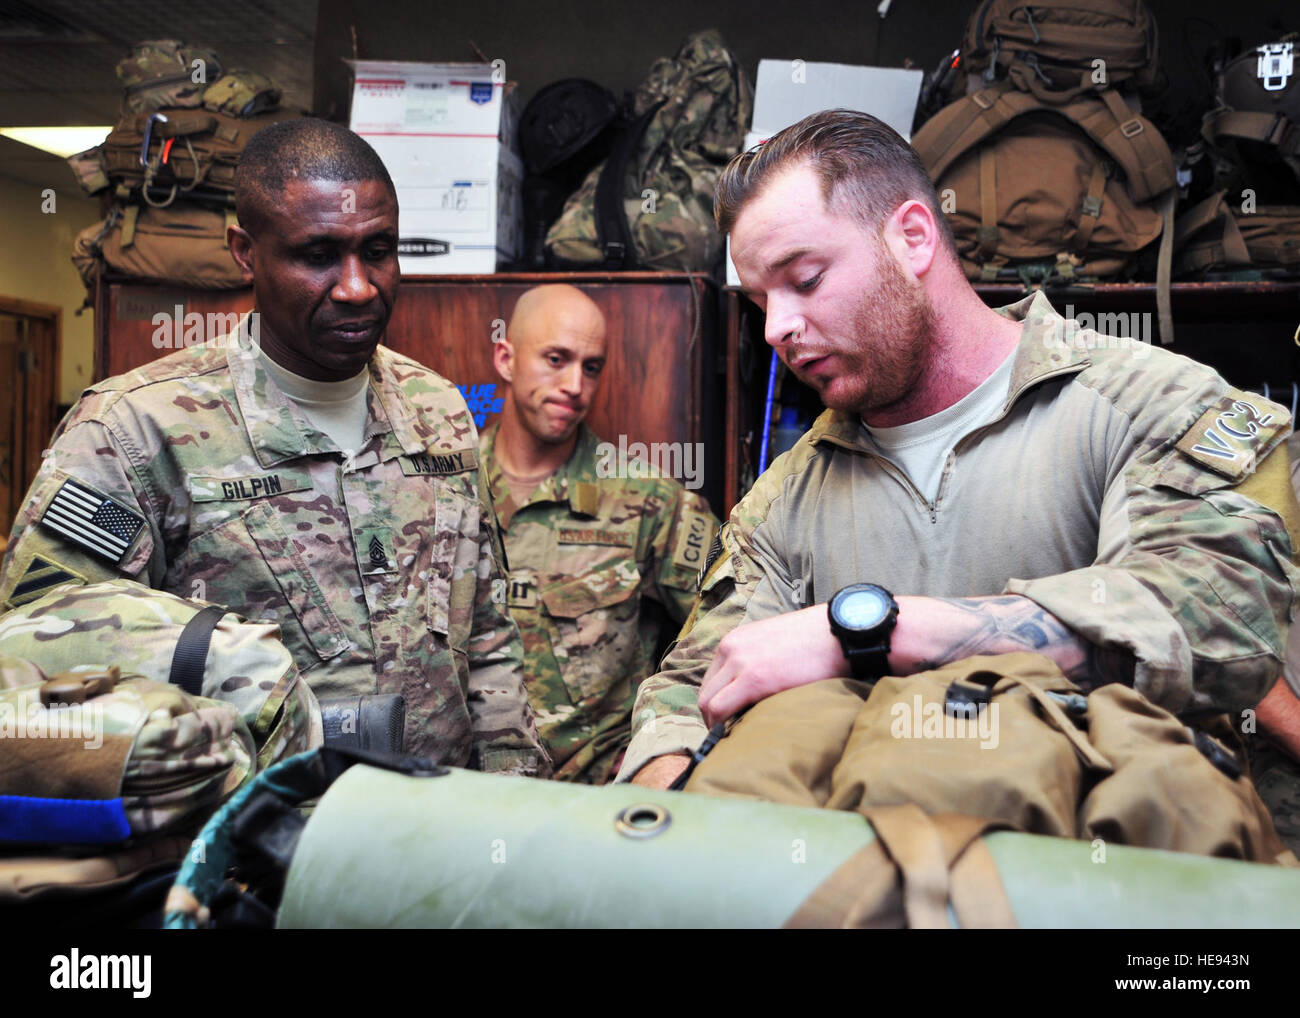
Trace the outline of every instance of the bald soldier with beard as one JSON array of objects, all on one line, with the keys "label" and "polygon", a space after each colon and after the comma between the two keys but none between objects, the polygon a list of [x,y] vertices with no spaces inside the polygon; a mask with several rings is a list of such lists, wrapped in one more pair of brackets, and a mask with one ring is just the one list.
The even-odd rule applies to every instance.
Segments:
[{"label": "bald soldier with beard", "polygon": [[909,675],[978,654],[1032,651],[1048,657],[1084,690],[1119,680],[1175,713],[1239,713],[1259,703],[1280,672],[1296,585],[1287,524],[1296,522],[1284,444],[1291,420],[1282,407],[1231,387],[1210,368],[1151,345],[1099,336],[1061,318],[1041,292],[996,311],[986,307],[965,277],[934,188],[914,151],[889,127],[867,114],[838,110],[809,117],[732,161],[719,179],[715,212],[746,291],[766,313],[766,338],[797,377],[817,391],[828,408],[790,452],[779,458],[732,512],[706,562],[698,606],[656,675],[643,682],[621,778],[663,788],[680,775],[711,724],[781,690],[837,676]]},{"label": "bald soldier with beard", "polygon": [[[525,292],[516,304],[503,341],[494,349],[494,365],[507,387],[501,420],[481,435],[480,452],[504,535],[509,565],[509,607],[523,637],[526,684],[541,736],[554,761],[556,779],[602,784],[613,776],[630,737],[630,710],[640,682],[657,665],[658,651],[686,617],[694,600],[698,571],[718,525],[706,502],[674,479],[639,467],[620,478],[596,436],[584,424],[606,364],[606,324],[595,302],[571,285],[545,285]],[[632,390],[639,380],[624,379]]]}]

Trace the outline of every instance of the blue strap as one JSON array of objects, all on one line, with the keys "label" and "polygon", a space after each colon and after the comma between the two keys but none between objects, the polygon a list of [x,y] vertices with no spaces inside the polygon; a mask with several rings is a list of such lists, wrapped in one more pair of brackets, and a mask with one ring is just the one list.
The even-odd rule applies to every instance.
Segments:
[{"label": "blue strap", "polygon": [[19,844],[100,844],[121,842],[132,836],[121,798],[103,800],[69,799],[0,795],[0,843]]}]

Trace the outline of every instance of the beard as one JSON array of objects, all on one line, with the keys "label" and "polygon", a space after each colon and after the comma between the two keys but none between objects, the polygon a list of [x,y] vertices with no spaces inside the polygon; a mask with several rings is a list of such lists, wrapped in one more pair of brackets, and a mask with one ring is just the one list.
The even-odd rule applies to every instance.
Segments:
[{"label": "beard", "polygon": [[852,317],[853,336],[857,349],[846,372],[827,383],[820,394],[824,404],[832,409],[855,412],[862,416],[896,407],[917,390],[918,384],[929,367],[932,354],[931,338],[936,320],[934,309],[919,283],[907,278],[884,246],[876,251],[875,287],[864,294]]}]

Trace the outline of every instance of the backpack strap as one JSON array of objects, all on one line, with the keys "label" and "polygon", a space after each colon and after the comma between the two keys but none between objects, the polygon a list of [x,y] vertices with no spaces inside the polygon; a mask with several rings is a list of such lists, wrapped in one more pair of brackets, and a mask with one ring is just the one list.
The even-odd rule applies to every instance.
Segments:
[{"label": "backpack strap", "polygon": [[989,819],[950,814],[927,815],[919,806],[910,803],[862,809],[877,838],[851,856],[817,887],[785,924],[785,928],[874,928],[897,927],[947,929],[947,908],[950,903],[962,928],[1015,928],[1016,920],[994,860],[981,839],[983,834],[1007,825]]},{"label": "backpack strap", "polygon": [[1081,128],[1124,169],[1132,196],[1137,202],[1146,202],[1176,185],[1176,171],[1171,153],[1164,139],[1150,122],[1132,111],[1114,90],[1105,90],[1099,100],[1086,96],[1056,109]]},{"label": "backpack strap", "polygon": [[1261,142],[1276,147],[1284,157],[1295,157],[1300,155],[1300,127],[1281,112],[1274,113],[1239,111],[1222,108],[1207,114],[1202,126],[1202,136],[1213,145],[1223,136]]},{"label": "backpack strap", "polygon": [[946,107],[927,122],[912,140],[912,144],[931,176],[936,181],[961,155],[1001,129],[1018,116],[1044,108],[1033,96],[1014,90],[1009,83],[1002,82],[969,95]]},{"label": "backpack strap", "polygon": [[1156,290],[1158,323],[1160,340],[1163,345],[1171,345],[1174,341],[1171,292],[1173,255],[1175,231],[1175,208],[1178,196],[1177,188],[1172,188],[1161,198],[1162,230],[1157,259],[1157,285]]},{"label": "backpack strap", "polygon": [[603,268],[612,270],[629,269],[636,267],[636,253],[624,203],[624,189],[628,167],[636,153],[650,123],[663,104],[662,100],[650,107],[632,122],[619,136],[600,173],[595,195],[594,205],[597,245],[605,257]]},{"label": "backpack strap", "polygon": [[979,153],[981,226],[977,230],[978,247],[977,252],[980,262],[985,265],[996,254],[999,240],[996,176],[995,147],[986,145],[981,148]]},{"label": "backpack strap", "polygon": [[931,176],[936,181],[963,153],[976,146],[1017,118],[1033,112],[1051,112],[1067,118],[1124,168],[1134,201],[1145,202],[1176,185],[1176,171],[1168,145],[1149,121],[1131,111],[1114,90],[1102,91],[1100,99],[1088,95],[1062,105],[1044,103],[1029,93],[1018,91],[1004,82],[965,97],[942,110],[918,132],[912,143]]},{"label": "backpack strap", "polygon": [[229,610],[220,606],[210,605],[203,608],[191,618],[182,631],[174,649],[169,676],[169,682],[179,686],[192,696],[202,696],[203,679],[212,632]]},{"label": "backpack strap", "polygon": [[1081,257],[1086,250],[1100,217],[1103,205],[1106,179],[1105,165],[1099,160],[1094,162],[1085,196],[1081,204],[1079,222],[1072,250]]}]

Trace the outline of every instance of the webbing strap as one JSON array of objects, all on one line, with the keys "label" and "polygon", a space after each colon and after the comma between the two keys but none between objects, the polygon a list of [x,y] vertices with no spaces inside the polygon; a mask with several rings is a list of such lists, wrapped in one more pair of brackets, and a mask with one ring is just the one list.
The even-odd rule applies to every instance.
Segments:
[{"label": "webbing strap", "polygon": [[1175,229],[1174,211],[1178,192],[1172,188],[1162,199],[1161,208],[1163,222],[1157,262],[1157,310],[1160,338],[1162,345],[1171,345],[1174,341],[1174,335],[1171,300],[1172,266]]},{"label": "webbing strap", "polygon": [[127,248],[133,244],[136,225],[139,213],[139,207],[135,205],[126,206],[123,214],[120,245],[121,248]]},{"label": "webbing strap", "polygon": [[937,180],[958,157],[999,130],[1017,116],[1041,106],[1031,96],[1011,90],[1006,82],[970,95],[942,111],[918,132],[912,143],[932,179]]},{"label": "webbing strap", "polygon": [[937,831],[924,812],[915,803],[896,806],[870,808],[863,811],[903,878],[903,905],[909,929],[947,929],[948,872],[943,845]]},{"label": "webbing strap", "polygon": [[991,692],[995,694],[1016,686],[1022,687],[1046,716],[1049,722],[1063,734],[1072,745],[1084,764],[1096,770],[1108,773],[1113,772],[1113,766],[1108,759],[1097,750],[1053,697],[1033,683],[1015,675],[1007,675],[1000,678],[993,686]]},{"label": "webbing strap", "polygon": [[978,257],[981,262],[986,262],[996,253],[999,239],[995,149],[991,144],[981,147],[979,155],[981,225],[978,231]]},{"label": "webbing strap", "polygon": [[783,928],[948,928],[947,907],[949,900],[962,928],[1014,928],[1017,923],[994,859],[981,839],[983,834],[1007,825],[989,819],[949,814],[928,815],[914,804],[871,807],[860,810],[876,831],[876,839],[851,856],[817,887],[786,922]]},{"label": "webbing strap", "polygon": [[1072,250],[1081,257],[1086,250],[1099,219],[1103,205],[1106,177],[1104,164],[1099,160],[1094,162],[1085,197],[1082,202],[1080,218]]},{"label": "webbing strap", "polygon": [[1103,94],[1103,103],[1087,97],[1060,108],[1059,112],[1073,121],[1118,162],[1126,174],[1130,191],[1135,201],[1146,202],[1176,185],[1176,171],[1168,145],[1150,123],[1130,110],[1118,95],[1108,91]]},{"label": "webbing strap", "polygon": [[169,682],[180,687],[193,696],[202,696],[203,679],[212,632],[227,612],[224,607],[209,605],[200,610],[185,626],[181,633],[174,650],[169,675]]},{"label": "webbing strap", "polygon": [[1300,129],[1283,113],[1252,112],[1221,109],[1208,114],[1202,126],[1202,135],[1213,144],[1222,136],[1258,141],[1275,146],[1284,155],[1295,155],[1300,152]]}]

